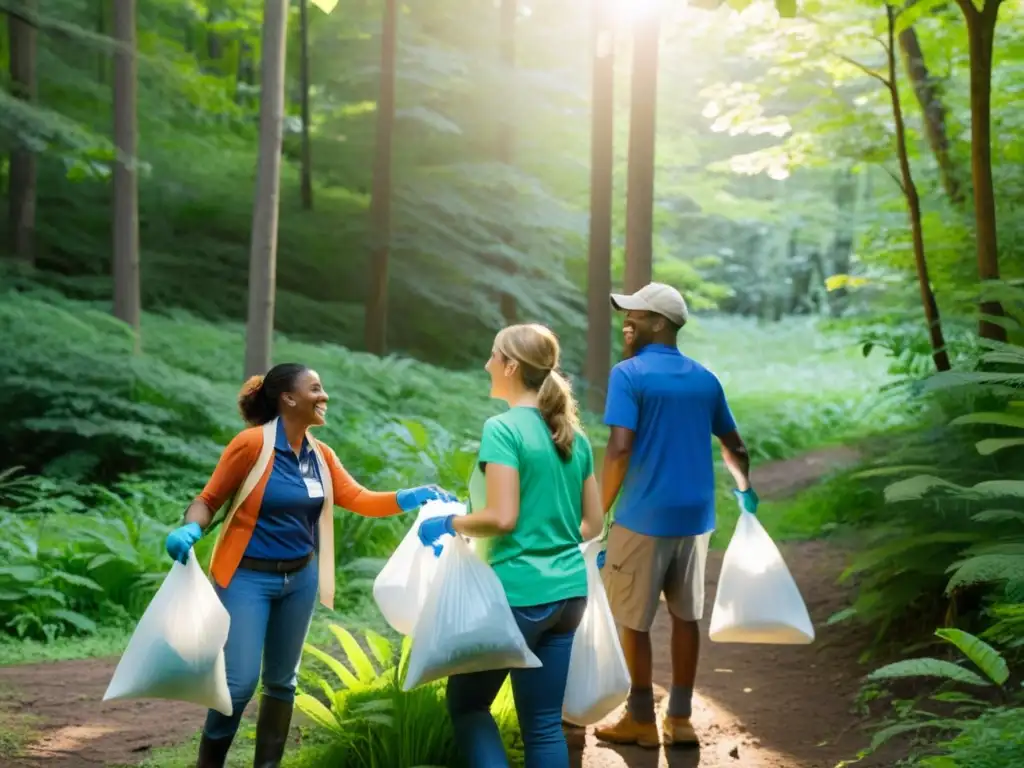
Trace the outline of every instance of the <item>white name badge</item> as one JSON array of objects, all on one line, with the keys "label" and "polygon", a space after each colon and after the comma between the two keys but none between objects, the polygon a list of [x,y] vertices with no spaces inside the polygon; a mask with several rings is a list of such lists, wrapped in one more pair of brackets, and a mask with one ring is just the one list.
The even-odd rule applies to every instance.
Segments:
[{"label": "white name badge", "polygon": [[323,487],[319,479],[306,477],[304,481],[307,489],[308,497],[312,499],[317,498],[323,498],[324,494]]}]

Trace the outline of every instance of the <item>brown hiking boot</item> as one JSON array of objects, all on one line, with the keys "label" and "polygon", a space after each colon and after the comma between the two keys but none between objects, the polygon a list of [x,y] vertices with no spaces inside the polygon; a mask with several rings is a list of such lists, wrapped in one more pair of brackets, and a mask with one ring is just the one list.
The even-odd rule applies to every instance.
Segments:
[{"label": "brown hiking boot", "polygon": [[671,717],[666,715],[662,721],[663,742],[665,746],[699,746],[699,740],[692,725],[690,718],[680,717]]},{"label": "brown hiking boot", "polygon": [[627,710],[615,725],[595,729],[595,735],[599,740],[616,744],[635,744],[644,748],[656,748],[660,746],[660,739],[656,723],[638,723]]}]

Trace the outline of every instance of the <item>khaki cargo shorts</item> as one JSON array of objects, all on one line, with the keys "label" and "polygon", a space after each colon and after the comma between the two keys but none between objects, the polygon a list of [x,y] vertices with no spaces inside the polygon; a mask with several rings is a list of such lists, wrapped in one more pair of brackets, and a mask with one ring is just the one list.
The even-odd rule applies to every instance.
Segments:
[{"label": "khaki cargo shorts", "polygon": [[614,618],[619,625],[641,632],[650,631],[663,592],[668,609],[673,616],[684,621],[699,621],[703,618],[705,570],[711,532],[697,536],[671,538],[646,536],[613,524],[608,537],[605,566],[602,570],[602,578]]}]

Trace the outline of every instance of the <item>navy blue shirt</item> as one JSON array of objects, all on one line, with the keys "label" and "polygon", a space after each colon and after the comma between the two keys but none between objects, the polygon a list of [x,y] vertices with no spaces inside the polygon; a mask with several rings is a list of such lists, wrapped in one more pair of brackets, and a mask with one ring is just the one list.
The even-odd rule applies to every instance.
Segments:
[{"label": "navy blue shirt", "polygon": [[658,343],[641,348],[637,355],[616,365],[611,372],[604,420],[607,425],[627,428],[635,433],[633,448],[615,514],[615,524],[640,534],[662,537],[696,536],[713,530],[715,525],[715,486],[711,435],[720,437],[737,429],[721,384],[713,373],[675,348]]},{"label": "navy blue shirt", "polygon": [[324,494],[315,454],[305,436],[298,456],[289,446],[282,422],[278,423],[272,472],[265,489],[255,529],[245,552],[246,556],[259,559],[282,560],[298,559],[309,555],[316,547],[316,531],[324,500]]}]

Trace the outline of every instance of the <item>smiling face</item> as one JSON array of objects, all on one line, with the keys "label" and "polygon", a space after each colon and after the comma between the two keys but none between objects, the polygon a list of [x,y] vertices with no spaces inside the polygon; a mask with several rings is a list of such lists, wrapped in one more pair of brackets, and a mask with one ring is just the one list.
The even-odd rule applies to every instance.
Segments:
[{"label": "smiling face", "polygon": [[329,397],[324,389],[318,374],[312,370],[305,370],[297,376],[292,391],[286,393],[282,396],[288,415],[306,426],[319,426],[326,423],[327,404]]},{"label": "smiling face", "polygon": [[657,333],[660,327],[659,321],[664,325],[664,318],[651,312],[640,310],[631,310],[626,313],[622,328],[624,340],[623,355],[624,359],[632,357],[646,346],[654,342]]}]

